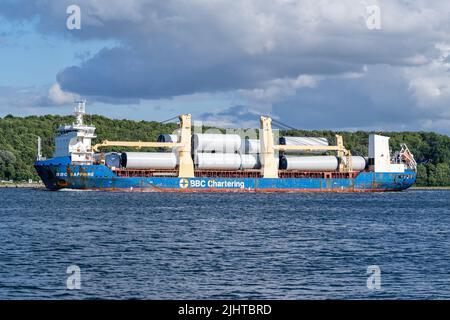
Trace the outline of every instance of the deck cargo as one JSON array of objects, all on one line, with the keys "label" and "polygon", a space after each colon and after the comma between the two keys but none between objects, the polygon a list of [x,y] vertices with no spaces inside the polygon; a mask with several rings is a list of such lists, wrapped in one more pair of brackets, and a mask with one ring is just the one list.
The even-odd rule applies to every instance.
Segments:
[{"label": "deck cargo", "polygon": [[329,144],[327,138],[305,137],[281,136],[279,140],[280,145],[284,145],[303,146],[328,146]]},{"label": "deck cargo", "polygon": [[246,138],[241,140],[241,146],[239,150],[239,153],[244,154],[259,154],[261,149],[260,146],[260,140],[256,139],[250,139]]},{"label": "deck cargo", "polygon": [[[280,162],[280,169],[289,170],[316,171],[334,171],[338,170],[339,166],[339,158],[335,156],[298,156],[286,155],[281,157]],[[367,166],[367,160],[363,157],[356,156],[352,156],[351,158],[353,170],[358,171],[364,170]]]},{"label": "deck cargo", "polygon": [[239,170],[241,166],[241,156],[236,153],[195,153],[195,159],[194,163],[197,167],[199,169],[226,170]]},{"label": "deck cargo", "polygon": [[256,154],[240,154],[241,161],[241,165],[240,168],[243,169],[260,169],[261,167],[260,156]]},{"label": "deck cargo", "polygon": [[237,152],[240,148],[241,144],[241,139],[239,135],[235,134],[193,134],[192,139],[193,149],[197,152],[205,152],[228,153],[233,153]]},{"label": "deck cargo", "polygon": [[177,142],[178,140],[178,136],[175,134],[160,134],[158,137],[157,141],[160,142]]},{"label": "deck cargo", "polygon": [[167,152],[126,152],[121,154],[121,167],[129,169],[174,169],[177,165],[177,157],[175,153]]}]

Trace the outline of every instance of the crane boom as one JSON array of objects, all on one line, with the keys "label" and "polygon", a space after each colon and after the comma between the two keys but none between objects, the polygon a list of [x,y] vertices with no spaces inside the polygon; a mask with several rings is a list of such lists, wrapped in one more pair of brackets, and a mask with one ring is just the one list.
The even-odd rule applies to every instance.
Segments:
[{"label": "crane boom", "polygon": [[147,148],[145,147],[156,148],[176,148],[179,160],[179,172],[178,176],[181,178],[190,178],[195,177],[194,172],[194,164],[191,155],[191,114],[184,114],[179,116],[180,124],[180,133],[179,142],[153,142],[131,141],[111,141],[105,140],[100,143],[93,146],[91,151],[98,151],[102,147],[110,147],[108,146],[122,147]]},{"label": "crane boom", "polygon": [[272,147],[276,150],[283,151],[340,151],[343,149],[338,146],[305,146],[285,145],[275,145]]},{"label": "crane boom", "polygon": [[99,148],[104,147],[114,146],[121,147],[126,147],[143,148],[147,147],[164,148],[171,148],[180,147],[184,145],[180,143],[160,142],[153,142],[131,141],[111,141],[105,140],[100,143],[95,145],[92,147],[93,151],[98,151]]}]

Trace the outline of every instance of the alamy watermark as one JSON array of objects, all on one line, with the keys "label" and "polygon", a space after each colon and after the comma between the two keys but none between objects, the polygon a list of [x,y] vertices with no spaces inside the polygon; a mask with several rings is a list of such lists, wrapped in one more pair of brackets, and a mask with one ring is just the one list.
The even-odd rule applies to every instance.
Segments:
[{"label": "alamy watermark", "polygon": [[381,28],[381,10],[379,6],[377,5],[368,5],[370,6],[366,6],[366,15],[367,13],[366,20],[366,25],[369,30],[380,30]]},{"label": "alamy watermark", "polygon": [[71,290],[76,289],[81,289],[81,270],[79,266],[75,265],[71,265],[67,268],[66,273],[69,274],[69,275],[66,282],[67,289]]},{"label": "alamy watermark", "polygon": [[[381,25],[381,10],[380,6],[376,5],[366,5],[366,27],[370,30],[380,30],[382,26]],[[77,5],[73,4],[66,7],[66,12],[68,16],[66,20],[66,26],[68,30],[81,30],[81,8]]]},{"label": "alamy watermark", "polygon": [[71,5],[67,7],[66,12],[69,16],[67,17],[66,24],[68,30],[80,30],[81,28],[81,10],[79,6],[77,5]]},{"label": "alamy watermark", "polygon": [[370,290],[381,290],[381,270],[379,266],[375,265],[372,265],[367,267],[367,274],[369,274],[369,276],[367,279],[367,288]]}]

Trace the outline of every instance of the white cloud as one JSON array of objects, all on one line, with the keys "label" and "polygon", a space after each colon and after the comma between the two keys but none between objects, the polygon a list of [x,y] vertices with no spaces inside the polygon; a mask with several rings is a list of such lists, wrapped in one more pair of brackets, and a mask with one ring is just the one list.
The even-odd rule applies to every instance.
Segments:
[{"label": "white cloud", "polygon": [[320,78],[309,75],[299,75],[298,77],[294,78],[275,79],[267,82],[260,88],[244,90],[237,90],[237,94],[243,101],[245,105],[248,105],[257,110],[262,112],[269,113],[271,110],[273,104],[288,96],[292,96],[301,88],[311,88],[316,87],[319,79]]},{"label": "white cloud", "polygon": [[48,95],[49,102],[55,105],[63,105],[67,104],[72,103],[76,100],[79,99],[79,95],[63,91],[61,89],[59,84],[54,84],[49,88]]},{"label": "white cloud", "polygon": [[[449,67],[450,19],[450,2],[446,0],[425,1],[383,0],[375,1],[335,0],[175,0],[167,1],[145,0],[77,0],[82,12],[82,31],[69,33],[61,25],[61,15],[71,0],[18,0],[0,4],[0,11],[9,19],[22,18],[31,19],[30,12],[38,12],[38,29],[44,33],[68,35],[81,41],[96,39],[113,39],[118,42],[116,47],[104,49],[85,60],[78,66],[68,66],[57,75],[58,85],[51,88],[47,99],[55,104],[65,104],[73,98],[68,91],[104,101],[120,101],[169,99],[183,96],[232,92],[239,101],[230,105],[245,104],[250,110],[246,113],[276,111],[274,107],[292,101],[286,108],[309,108],[329,113],[331,120],[345,113],[345,121],[358,121],[369,104],[373,123],[393,122],[412,121],[422,128],[428,123],[442,119],[441,126],[449,119],[450,88]],[[369,31],[366,26],[366,5],[379,5],[381,9],[382,30]],[[295,103],[295,98],[307,94],[307,101],[302,104]],[[327,109],[320,109],[323,100],[327,100]],[[233,119],[230,114],[222,114],[223,118]],[[339,93],[337,89],[346,91],[345,95]],[[368,70],[374,71],[367,77]]]},{"label": "white cloud", "polygon": [[419,67],[411,67],[405,69],[405,76],[409,83],[409,88],[419,107],[430,110],[428,112],[441,112],[443,116],[450,117],[450,63],[449,59],[450,55],[450,44],[444,43],[439,43],[435,45],[438,53],[437,56],[428,63]]}]

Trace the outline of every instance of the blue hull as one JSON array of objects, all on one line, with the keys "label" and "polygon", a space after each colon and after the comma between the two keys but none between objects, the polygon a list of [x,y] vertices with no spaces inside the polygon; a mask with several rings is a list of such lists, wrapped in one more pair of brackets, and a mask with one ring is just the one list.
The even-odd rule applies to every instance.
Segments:
[{"label": "blue hull", "polygon": [[187,179],[175,177],[118,177],[114,172],[104,165],[72,165],[68,158],[55,158],[48,160],[35,162],[35,167],[46,187],[51,190],[67,189],[94,190],[145,191],[154,192],[365,192],[402,191],[413,185],[416,179],[416,173],[411,170],[401,173],[385,173],[361,172],[354,178],[273,178],[191,178]]}]

